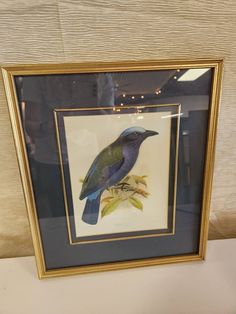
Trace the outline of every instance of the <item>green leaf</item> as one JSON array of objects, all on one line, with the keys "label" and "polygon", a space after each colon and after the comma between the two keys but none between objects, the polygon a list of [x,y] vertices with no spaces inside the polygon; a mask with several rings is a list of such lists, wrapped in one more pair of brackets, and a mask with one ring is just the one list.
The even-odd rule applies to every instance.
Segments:
[{"label": "green leaf", "polygon": [[102,218],[107,215],[111,214],[119,205],[122,201],[122,199],[120,198],[114,198],[114,199],[107,204],[106,204],[102,210],[101,215]]},{"label": "green leaf", "polygon": [[143,177],[134,175],[133,176],[136,184],[140,184],[138,183],[145,185],[143,186],[147,187],[147,185],[146,181]]},{"label": "green leaf", "polygon": [[138,199],[132,196],[130,196],[128,200],[133,206],[140,210],[143,210],[143,206],[142,202]]}]

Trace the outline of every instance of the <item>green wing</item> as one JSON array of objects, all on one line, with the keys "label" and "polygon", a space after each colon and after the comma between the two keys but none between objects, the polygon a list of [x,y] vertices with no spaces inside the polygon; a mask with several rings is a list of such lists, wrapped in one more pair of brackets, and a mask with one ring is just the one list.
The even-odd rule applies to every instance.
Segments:
[{"label": "green wing", "polygon": [[116,145],[118,144],[113,143],[101,151],[97,157],[96,157],[88,171],[88,172],[83,183],[82,190],[81,189],[80,200],[95,192],[102,188],[106,188],[106,183],[110,178],[121,166],[123,162],[123,158],[122,149],[121,145]]}]

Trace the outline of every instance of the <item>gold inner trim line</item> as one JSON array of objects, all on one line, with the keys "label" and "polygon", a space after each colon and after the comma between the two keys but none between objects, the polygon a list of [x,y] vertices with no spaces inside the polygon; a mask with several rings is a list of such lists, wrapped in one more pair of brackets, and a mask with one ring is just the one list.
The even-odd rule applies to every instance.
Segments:
[{"label": "gold inner trim line", "polygon": [[[121,106],[105,107],[83,108],[69,108],[67,109],[63,108],[54,110],[54,114],[56,134],[58,149],[62,180],[64,201],[66,216],[67,225],[69,241],[71,245],[86,244],[90,243],[107,242],[114,241],[131,239],[140,238],[144,238],[175,235],[176,208],[177,183],[178,161],[179,133],[180,123],[181,104],[161,104],[159,105],[153,105],[131,106]],[[107,110],[113,111],[113,108],[122,110],[127,109],[139,109],[165,107],[173,107],[177,107],[177,123],[175,151],[175,157],[174,184],[174,194],[173,201],[172,218],[171,216],[172,224],[172,228],[171,232],[161,233],[152,233],[144,235],[138,235],[122,236],[111,238],[93,240],[79,241],[79,238],[77,241],[73,241],[71,229],[71,224],[69,215],[68,198],[66,191],[65,176],[63,164],[63,160],[61,147],[60,134],[58,123],[58,118],[57,113],[61,112],[86,111],[94,111]],[[133,233],[131,232],[125,232],[128,233]],[[109,236],[109,234],[106,235]]]},{"label": "gold inner trim line", "polygon": [[[62,276],[128,268],[157,265],[172,263],[203,260],[205,256],[209,223],[209,217],[211,193],[213,174],[214,157],[219,106],[221,93],[223,70],[223,58],[217,59],[173,60],[161,60],[157,61],[153,60],[131,61],[105,62],[69,63],[61,64],[35,64],[7,65],[2,67],[2,74],[14,139],[25,199],[31,230],[38,272],[38,276],[40,279],[49,277]],[[159,257],[135,260],[131,261],[116,262],[94,265],[69,267],[50,270],[46,269],[45,260],[36,209],[28,161],[21,120],[19,112],[14,79],[15,76],[34,75],[86,73],[134,71],[143,71],[183,69],[189,68],[209,68],[213,69],[213,81],[211,93],[208,130],[208,137],[206,147],[206,151],[202,208],[199,242],[199,251],[195,254],[180,254],[175,256]]]}]

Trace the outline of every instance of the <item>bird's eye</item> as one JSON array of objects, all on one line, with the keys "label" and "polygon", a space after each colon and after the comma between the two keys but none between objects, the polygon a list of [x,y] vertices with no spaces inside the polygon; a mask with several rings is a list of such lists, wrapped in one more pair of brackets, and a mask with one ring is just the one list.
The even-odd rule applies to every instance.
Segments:
[{"label": "bird's eye", "polygon": [[137,136],[138,136],[138,132],[134,132],[134,135]]}]

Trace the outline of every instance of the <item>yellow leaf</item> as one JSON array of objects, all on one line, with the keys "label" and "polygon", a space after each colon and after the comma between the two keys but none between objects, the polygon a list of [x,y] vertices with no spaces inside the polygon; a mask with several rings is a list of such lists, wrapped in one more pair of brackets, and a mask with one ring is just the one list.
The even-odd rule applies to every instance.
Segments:
[{"label": "yellow leaf", "polygon": [[127,182],[130,178],[130,176],[128,175],[121,181],[123,182]]},{"label": "yellow leaf", "polygon": [[147,198],[149,194],[149,193],[139,188],[140,189],[136,189],[135,192],[136,193],[143,196],[143,197]]},{"label": "yellow leaf", "polygon": [[134,175],[134,177],[133,175],[136,184],[140,184],[139,183],[144,185],[146,188],[147,185],[146,180],[142,177]]},{"label": "yellow leaf", "polygon": [[102,218],[107,215],[111,214],[119,205],[122,201],[122,199],[120,198],[114,198],[114,199],[107,204],[106,204],[102,210],[101,215]]},{"label": "yellow leaf", "polygon": [[132,197],[129,197],[128,201],[135,207],[138,209],[143,210],[143,206],[142,202],[138,199],[134,197],[130,196]]},{"label": "yellow leaf", "polygon": [[103,198],[101,202],[107,202],[114,198],[115,197],[109,196],[104,198]]}]

